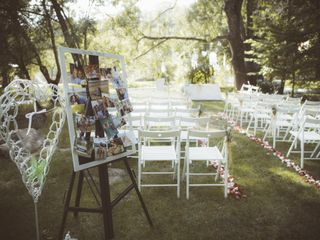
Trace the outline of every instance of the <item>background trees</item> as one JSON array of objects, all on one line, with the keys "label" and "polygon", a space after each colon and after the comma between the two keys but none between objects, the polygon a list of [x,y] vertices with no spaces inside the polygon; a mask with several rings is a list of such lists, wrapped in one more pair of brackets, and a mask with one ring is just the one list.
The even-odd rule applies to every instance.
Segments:
[{"label": "background trees", "polygon": [[[60,76],[60,68],[57,57],[57,45],[65,45],[71,47],[109,51],[125,55],[131,76],[149,78],[166,77],[172,80],[188,82],[192,55],[196,51],[200,56],[202,51],[217,53],[217,63],[226,67],[230,62],[235,78],[235,85],[238,89],[246,80],[255,85],[258,78],[270,80],[278,79],[282,82],[279,92],[283,91],[286,82],[293,86],[314,87],[319,86],[320,72],[320,38],[319,34],[320,30],[320,2],[316,0],[267,0],[198,0],[187,9],[180,9],[175,2],[166,9],[161,9],[157,14],[145,15],[137,6],[138,0],[127,0],[105,1],[92,0],[91,10],[80,18],[70,15],[68,0],[3,0],[0,4],[1,33],[0,38],[1,49],[0,70],[4,86],[12,77],[14,72],[24,78],[31,78],[39,70],[48,82],[58,83]],[[105,18],[96,19],[94,10],[107,4],[117,6],[119,10],[116,14],[106,11]],[[202,62],[202,69],[209,69],[208,59]],[[76,61],[87,61],[77,56],[73,56]],[[219,75],[219,67],[211,72]]]}]

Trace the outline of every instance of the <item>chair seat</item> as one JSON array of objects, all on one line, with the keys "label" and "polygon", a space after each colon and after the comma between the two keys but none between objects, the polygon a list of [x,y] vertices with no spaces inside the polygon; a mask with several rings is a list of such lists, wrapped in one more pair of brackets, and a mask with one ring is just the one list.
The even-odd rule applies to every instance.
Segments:
[{"label": "chair seat", "polygon": [[217,147],[189,147],[188,155],[189,160],[222,160],[224,159],[221,153]]},{"label": "chair seat", "polygon": [[[320,134],[316,132],[312,131],[307,131],[309,132],[304,132],[304,140],[307,141],[320,141]],[[296,131],[290,131],[291,132],[289,133],[295,137],[297,137],[298,136],[298,132]],[[301,140],[302,136],[302,134],[299,135],[299,140]]]},{"label": "chair seat", "polygon": [[169,161],[177,160],[177,157],[175,149],[173,146],[142,146],[141,151],[141,160],[146,161],[166,161],[171,160]]}]

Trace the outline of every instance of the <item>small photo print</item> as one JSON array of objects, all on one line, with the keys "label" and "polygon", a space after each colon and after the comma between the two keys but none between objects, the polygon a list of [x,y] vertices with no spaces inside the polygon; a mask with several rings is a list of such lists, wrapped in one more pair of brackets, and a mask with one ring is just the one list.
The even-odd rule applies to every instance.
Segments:
[{"label": "small photo print", "polygon": [[84,69],[85,71],[86,78],[89,80],[100,80],[100,75],[99,66],[94,64],[90,64],[92,65],[86,65]]},{"label": "small photo print", "polygon": [[108,146],[107,139],[105,138],[95,138],[93,139],[95,155],[95,160],[102,160],[106,158],[107,156],[107,144]]},{"label": "small photo print", "polygon": [[119,154],[125,152],[125,149],[122,141],[121,138],[114,138],[113,140],[109,142],[108,147],[108,156],[111,156]]},{"label": "small photo print", "polygon": [[119,88],[117,89],[116,89],[119,100],[127,100],[128,98],[128,93],[126,88]]},{"label": "small photo print", "polygon": [[108,93],[109,91],[109,81],[105,80],[101,81],[88,81],[88,87],[90,96],[92,100],[99,99],[102,97],[102,93]]},{"label": "small photo print", "polygon": [[123,143],[124,147],[129,147],[133,145],[137,144],[137,140],[135,136],[133,131],[126,131],[120,134],[119,135]]},{"label": "small photo print", "polygon": [[105,96],[102,97],[103,102],[107,109],[108,108],[113,108],[117,106],[115,105],[119,102],[117,98],[116,98]]},{"label": "small photo print", "polygon": [[85,85],[84,83],[86,82],[85,77],[85,75],[81,66],[77,67],[76,68],[75,64],[70,64],[71,83],[73,84],[84,85]]},{"label": "small photo print", "polygon": [[101,80],[105,80],[112,81],[113,77],[112,79],[112,72],[111,68],[100,68],[100,70]]},{"label": "small photo print", "polygon": [[111,116],[108,116],[110,117],[104,119],[100,119],[100,122],[109,140],[110,139],[111,139],[118,134],[118,131],[116,126],[115,125]]},{"label": "small photo print", "polygon": [[125,125],[126,123],[125,119],[117,116],[112,116],[113,122],[116,128],[119,128]]},{"label": "small photo print", "polygon": [[85,104],[87,99],[86,96],[84,96],[80,94],[73,93],[70,97],[70,104],[72,105],[81,104]]},{"label": "small photo print", "polygon": [[77,129],[82,133],[90,132],[94,130],[95,128],[95,118],[90,116],[86,116],[83,114],[77,114],[75,115],[76,125]]},{"label": "small photo print", "polygon": [[103,119],[108,117],[108,115],[109,115],[107,110],[102,99],[101,100],[97,100],[91,101],[92,108],[95,115],[96,119]]},{"label": "small photo print", "polygon": [[123,88],[124,86],[124,82],[121,80],[120,75],[115,66],[114,68],[113,66],[112,71],[112,81],[111,81],[114,88]]},{"label": "small photo print", "polygon": [[78,154],[79,155],[85,157],[91,158],[91,156],[93,149],[93,143],[91,139],[89,141],[85,140],[82,138],[77,138],[75,144],[75,149]]},{"label": "small photo print", "polygon": [[129,100],[129,99],[122,101],[121,104],[121,108],[117,110],[119,111],[121,116],[123,116],[133,111],[132,105],[131,104]]}]

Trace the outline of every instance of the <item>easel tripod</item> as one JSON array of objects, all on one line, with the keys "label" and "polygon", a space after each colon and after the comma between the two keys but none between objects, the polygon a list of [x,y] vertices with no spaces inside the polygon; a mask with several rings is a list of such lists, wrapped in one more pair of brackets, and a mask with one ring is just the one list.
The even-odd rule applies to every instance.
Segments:
[{"label": "easel tripod", "polygon": [[[114,236],[112,214],[112,208],[132,190],[135,189],[136,192],[142,207],[150,226],[153,226],[153,224],[147,209],[137,185],[135,178],[128,162],[128,160],[126,157],[112,161],[113,162],[119,161],[123,161],[125,165],[128,174],[132,183],[119,194],[115,199],[111,200],[110,197],[110,188],[108,170],[108,163],[101,165],[97,166],[98,170],[99,178],[99,189],[98,187],[93,179],[92,175],[88,169],[77,172],[73,171],[71,177],[64,205],[64,209],[62,221],[59,233],[59,240],[63,239],[63,236],[65,228],[68,213],[73,212],[76,217],[79,212],[94,213],[98,213],[103,215],[103,221],[105,240],[112,239]],[[90,190],[93,194],[97,202],[100,206],[96,208],[88,208],[80,207],[80,203],[83,184],[84,179],[88,182]],[[71,198],[76,176],[78,174],[78,182],[77,189],[74,206],[70,206]]]}]

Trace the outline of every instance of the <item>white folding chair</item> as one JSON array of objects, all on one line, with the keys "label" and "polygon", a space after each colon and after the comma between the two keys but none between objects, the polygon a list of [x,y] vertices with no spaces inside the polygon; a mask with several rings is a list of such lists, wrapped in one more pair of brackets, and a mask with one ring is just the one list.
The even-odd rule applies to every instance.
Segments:
[{"label": "white folding chair", "polygon": [[276,146],[276,142],[279,141],[286,141],[287,135],[290,130],[294,127],[297,121],[298,114],[300,110],[300,106],[287,106],[283,105],[279,107],[275,106],[274,107],[274,113],[272,114],[271,115],[270,119],[266,119],[268,124],[265,129],[265,134],[263,138],[264,141],[271,134],[274,149]]},{"label": "white folding chair", "polygon": [[[177,197],[180,198],[180,130],[164,131],[153,131],[139,130],[139,138],[138,177],[138,186],[141,191],[141,187],[177,187]],[[166,183],[148,184],[142,182],[142,175],[173,175],[174,178],[176,178],[176,182],[171,184]],[[159,162],[167,162],[171,163],[172,171],[141,171],[146,168],[146,162],[150,163]],[[167,145],[161,144],[149,144],[154,140],[157,142],[162,139],[170,139]]]},{"label": "white folding chair", "polygon": [[[264,129],[268,119],[269,120],[270,120],[271,110],[271,106],[267,103],[260,102],[254,107],[254,111],[251,113],[249,113],[250,117],[246,132],[248,133],[251,127],[252,129],[253,127],[253,135],[257,135],[256,134],[257,129]],[[260,124],[260,128],[259,126]]]},{"label": "white folding chair", "polygon": [[[287,153],[287,157],[292,153],[299,153],[300,151],[300,165],[302,169],[304,166],[304,160],[314,160],[319,159],[320,153],[320,151],[317,155],[317,151],[319,150],[320,142],[320,119],[316,119],[311,117],[305,117],[305,119],[301,125],[298,131],[290,131],[290,133],[294,138],[294,139]],[[314,149],[315,150],[307,151],[305,149],[305,144],[311,144],[316,145]],[[298,141],[300,141],[300,150],[292,151],[292,149],[296,146],[297,146]],[[309,153],[310,155],[307,159],[305,156],[305,153]]]},{"label": "white folding chair", "polygon": [[[226,131],[221,130],[215,131],[210,131],[188,130],[188,137],[186,147],[185,167],[186,187],[186,196],[189,200],[189,195],[190,187],[205,186],[218,186],[224,187],[224,196],[227,197],[228,189],[228,181],[228,151],[227,153],[228,148],[227,144]],[[205,161],[203,162],[212,161],[218,161],[218,166],[216,173],[191,172],[190,167],[193,163],[199,161]],[[221,167],[222,162],[224,165],[224,177],[222,183],[190,183],[190,176],[216,176],[215,181],[217,180]],[[190,147],[190,139],[194,137],[207,139],[207,146],[200,146]],[[219,137],[223,139],[223,145],[220,150],[216,145],[210,147],[211,138],[215,138]]]}]

